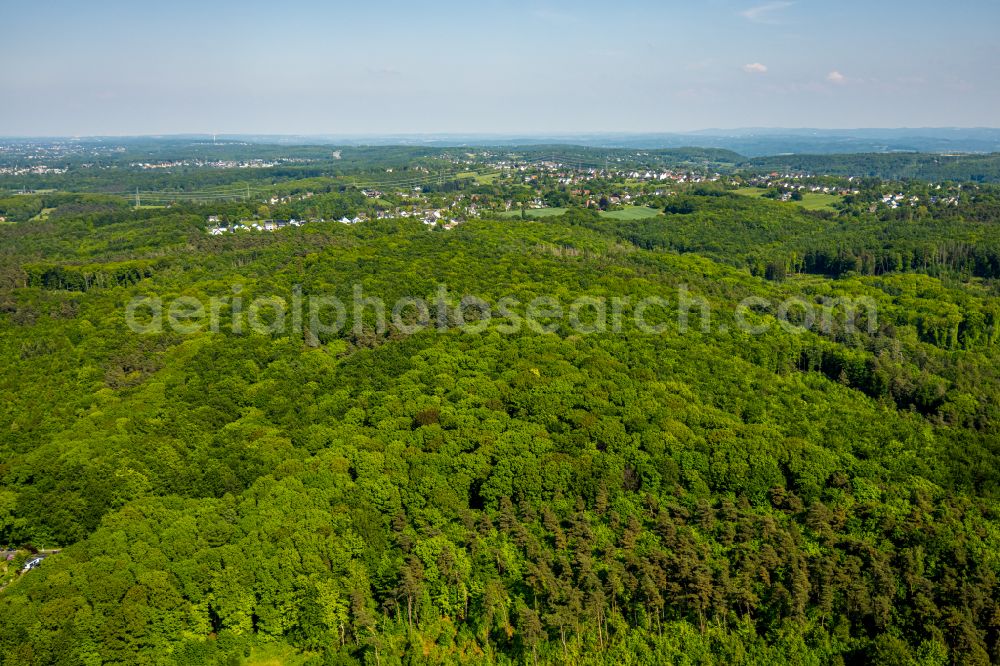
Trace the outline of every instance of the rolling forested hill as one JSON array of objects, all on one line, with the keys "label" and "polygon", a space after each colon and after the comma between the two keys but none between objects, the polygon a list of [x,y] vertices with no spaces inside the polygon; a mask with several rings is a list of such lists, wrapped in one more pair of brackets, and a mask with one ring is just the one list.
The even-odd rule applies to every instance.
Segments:
[{"label": "rolling forested hill", "polygon": [[[612,220],[582,209],[542,220],[471,220],[446,233],[409,221],[309,225],[269,234],[208,236],[202,208],[187,205],[136,211],[99,200],[56,202],[49,217],[0,227],[0,544],[62,550],[1,590],[0,664],[238,664],[269,654],[285,663],[867,663],[984,664],[1000,660],[1000,321],[996,225],[972,216],[840,219],[764,200],[692,191],[647,220]],[[467,294],[495,304],[504,298],[620,303],[620,321],[588,333],[553,315],[542,330],[500,328],[500,316],[477,327],[380,328],[369,312],[349,312],[343,330],[313,336],[290,320],[269,333],[234,331],[235,298],[328,294],[349,303],[357,289],[390,303],[408,295],[427,299],[430,321],[477,320]],[[221,301],[219,330],[135,332],[126,325],[126,305],[137,296]],[[875,304],[857,327],[779,325],[781,305],[840,298]],[[639,301],[661,296],[656,332],[640,330],[632,317]],[[698,302],[686,331],[677,326],[680,289]]]},{"label": "rolling forested hill", "polygon": [[976,154],[951,154],[903,152],[899,153],[862,153],[842,155],[813,154],[780,155],[754,158],[740,163],[741,168],[757,171],[774,170],[845,176],[875,177],[885,179],[909,179],[939,181],[980,182],[1000,182],[1000,153]]}]

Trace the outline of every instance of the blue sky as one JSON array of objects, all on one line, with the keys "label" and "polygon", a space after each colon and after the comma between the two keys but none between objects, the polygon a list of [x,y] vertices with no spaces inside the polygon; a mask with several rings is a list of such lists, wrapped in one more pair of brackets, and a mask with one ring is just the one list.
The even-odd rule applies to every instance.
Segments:
[{"label": "blue sky", "polygon": [[532,133],[604,131],[680,131],[714,127],[835,127],[1000,126],[1000,3],[995,0],[909,1],[720,0],[591,2],[468,0],[464,2],[400,2],[388,0],[349,3],[291,0],[282,3],[254,1],[2,1],[0,19],[5,28],[0,61],[0,135],[73,135],[201,132],[326,134],[451,132]]}]

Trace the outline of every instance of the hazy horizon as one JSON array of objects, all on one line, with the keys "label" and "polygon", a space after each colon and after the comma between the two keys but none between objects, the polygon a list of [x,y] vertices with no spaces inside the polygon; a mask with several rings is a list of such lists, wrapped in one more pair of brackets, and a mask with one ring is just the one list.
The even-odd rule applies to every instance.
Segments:
[{"label": "hazy horizon", "polygon": [[707,137],[748,136],[756,134],[783,136],[810,136],[805,132],[816,132],[827,133],[831,136],[844,133],[913,132],[936,136],[943,132],[1000,132],[999,126],[884,127],[708,127],[690,130],[653,130],[645,131],[583,130],[571,132],[550,132],[529,130],[521,132],[354,132],[334,133],[312,132],[202,132],[198,131],[150,132],[139,134],[0,134],[0,139],[68,139],[75,140],[98,139],[159,139],[214,138],[221,140],[240,138],[269,138],[335,139],[340,138],[448,137],[516,138],[520,137],[541,139],[548,138],[598,137],[690,136],[695,139],[699,134]]}]

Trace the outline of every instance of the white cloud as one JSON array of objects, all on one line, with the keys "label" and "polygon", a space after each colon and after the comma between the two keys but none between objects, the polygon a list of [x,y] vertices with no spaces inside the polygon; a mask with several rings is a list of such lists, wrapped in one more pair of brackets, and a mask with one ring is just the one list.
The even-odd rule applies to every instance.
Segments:
[{"label": "white cloud", "polygon": [[794,2],[783,0],[779,0],[770,2],[747,9],[739,13],[742,17],[750,21],[760,23],[772,23],[776,22],[772,17],[773,14],[794,4]]},{"label": "white cloud", "polygon": [[847,82],[847,77],[837,70],[833,70],[827,75],[826,79],[830,82],[836,84],[843,84]]},{"label": "white cloud", "polygon": [[743,66],[743,70],[748,73],[755,74],[762,74],[768,72],[768,67],[764,64],[757,62],[753,62],[755,63],[750,63]]}]

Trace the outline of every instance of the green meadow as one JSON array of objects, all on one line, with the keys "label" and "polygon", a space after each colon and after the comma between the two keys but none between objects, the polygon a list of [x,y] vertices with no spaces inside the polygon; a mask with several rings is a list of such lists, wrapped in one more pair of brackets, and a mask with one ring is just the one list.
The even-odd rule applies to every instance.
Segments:
[{"label": "green meadow", "polygon": [[[802,201],[791,201],[786,203],[798,205],[808,210],[835,210],[835,204],[841,201],[842,197],[835,195],[822,193],[804,192]],[[735,194],[756,198],[761,198],[768,190],[754,187],[748,187],[735,190]]]}]

